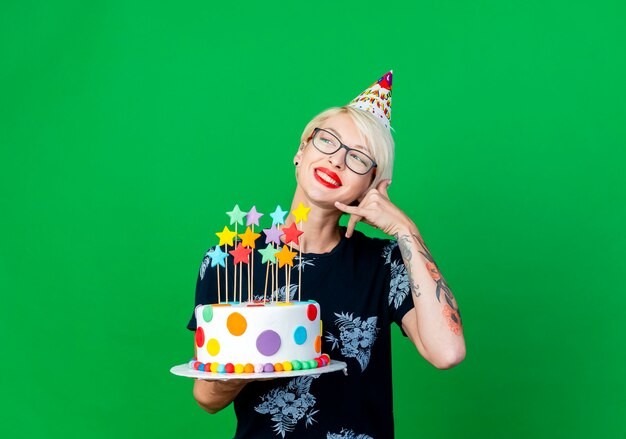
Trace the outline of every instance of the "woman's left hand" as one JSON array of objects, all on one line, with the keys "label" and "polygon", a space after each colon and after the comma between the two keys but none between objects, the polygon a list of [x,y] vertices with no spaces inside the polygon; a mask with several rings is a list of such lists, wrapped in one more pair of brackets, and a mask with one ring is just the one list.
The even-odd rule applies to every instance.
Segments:
[{"label": "woman's left hand", "polygon": [[397,233],[404,227],[410,227],[411,221],[401,210],[390,201],[388,194],[388,188],[392,181],[388,179],[380,182],[377,187],[368,191],[361,201],[358,206],[349,206],[338,201],[334,203],[338,209],[351,215],[347,226],[346,235],[347,238],[351,237],[357,222],[361,221],[366,223],[381,230],[387,234],[393,236]]}]

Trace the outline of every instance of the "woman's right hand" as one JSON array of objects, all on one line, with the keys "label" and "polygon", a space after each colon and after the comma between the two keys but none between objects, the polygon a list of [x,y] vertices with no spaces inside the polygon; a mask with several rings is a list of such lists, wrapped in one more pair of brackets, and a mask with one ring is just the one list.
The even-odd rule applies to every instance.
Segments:
[{"label": "woman's right hand", "polygon": [[[221,380],[207,380],[197,379],[194,384],[193,394],[195,399],[202,408],[209,413],[214,414],[226,407],[232,402],[247,383],[254,380],[237,379]],[[267,381],[275,378],[263,378],[255,381]]]},{"label": "woman's right hand", "polygon": [[214,414],[226,407],[233,401],[249,380],[234,379],[225,381],[197,379],[194,384],[193,395],[200,407],[209,413]]}]

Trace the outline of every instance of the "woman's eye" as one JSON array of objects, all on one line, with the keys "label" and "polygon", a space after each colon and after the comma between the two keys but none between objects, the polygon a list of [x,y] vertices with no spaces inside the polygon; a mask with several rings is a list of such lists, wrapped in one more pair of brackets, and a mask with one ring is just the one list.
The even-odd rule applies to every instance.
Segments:
[{"label": "woman's eye", "polygon": [[361,163],[361,164],[365,164],[365,160],[359,155],[354,153],[350,155],[351,159],[355,160]]}]

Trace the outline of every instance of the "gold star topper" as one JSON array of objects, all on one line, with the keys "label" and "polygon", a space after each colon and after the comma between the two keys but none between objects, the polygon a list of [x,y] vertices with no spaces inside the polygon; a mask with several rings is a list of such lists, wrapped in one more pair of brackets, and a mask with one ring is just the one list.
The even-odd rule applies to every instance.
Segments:
[{"label": "gold star topper", "polygon": [[294,211],[293,209],[292,213],[295,217],[295,222],[297,223],[303,221],[308,221],[308,217],[307,216],[311,209],[306,207],[301,203],[300,202],[298,206]]},{"label": "gold star topper", "polygon": [[288,246],[284,245],[281,249],[275,256],[278,260],[279,268],[282,268],[286,264],[293,267],[293,260],[297,253],[289,250]]},{"label": "gold star topper", "polygon": [[230,231],[227,226],[225,226],[222,232],[216,232],[216,234],[219,238],[219,246],[226,244],[233,246],[233,239],[235,238],[236,234],[234,231]]},{"label": "gold star topper", "polygon": [[262,234],[252,232],[250,227],[247,227],[246,232],[238,235],[242,240],[241,244],[245,247],[255,248],[255,240],[259,238]]}]

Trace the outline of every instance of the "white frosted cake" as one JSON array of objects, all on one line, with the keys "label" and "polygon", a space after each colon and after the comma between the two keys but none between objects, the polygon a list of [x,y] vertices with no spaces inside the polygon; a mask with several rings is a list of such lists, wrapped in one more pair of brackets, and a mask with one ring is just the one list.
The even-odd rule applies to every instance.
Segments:
[{"label": "white frosted cake", "polygon": [[331,359],[321,351],[322,339],[322,323],[320,319],[320,305],[314,301],[269,302],[255,301],[238,303],[234,302],[196,306],[195,313],[197,327],[195,336],[196,358],[190,362],[190,367],[201,371],[220,373],[252,373],[285,371],[316,368],[327,365]]}]

